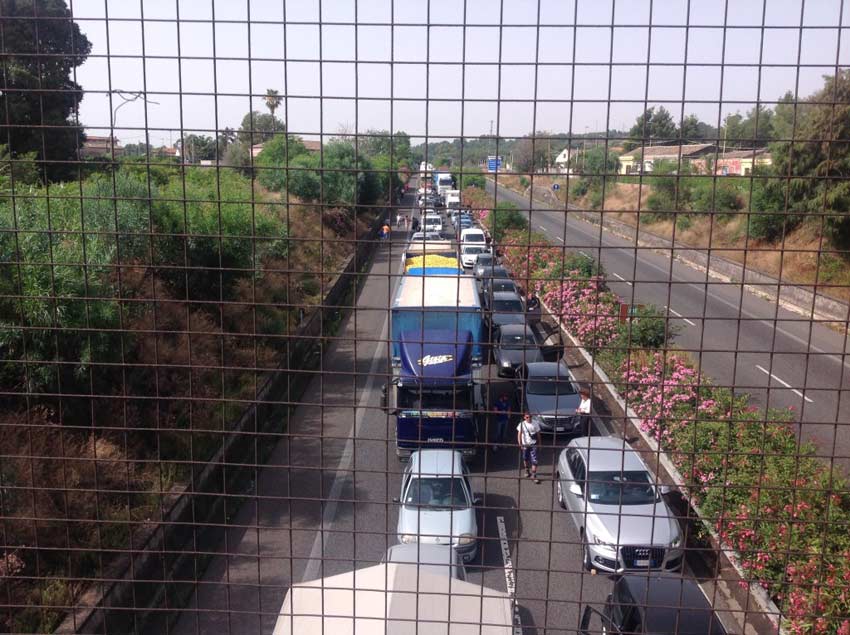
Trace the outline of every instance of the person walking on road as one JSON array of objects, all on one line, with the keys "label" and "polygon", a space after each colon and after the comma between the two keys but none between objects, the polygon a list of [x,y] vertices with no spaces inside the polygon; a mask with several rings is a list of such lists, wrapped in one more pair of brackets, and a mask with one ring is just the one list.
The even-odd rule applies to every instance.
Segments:
[{"label": "person walking on road", "polygon": [[504,437],[509,419],[510,403],[508,393],[502,393],[500,397],[493,406],[497,412],[496,417],[496,430],[493,442],[493,453],[498,452],[499,445],[504,443]]},{"label": "person walking on road", "polygon": [[400,228],[402,227],[403,217],[401,213],[402,212],[398,212],[396,218],[396,225],[399,229]]},{"label": "person walking on road", "polygon": [[391,232],[391,228],[387,221],[386,220],[381,230],[382,234],[382,240],[385,241],[389,238]]},{"label": "person walking on road", "polygon": [[526,472],[526,477],[532,478],[536,484],[540,483],[537,473],[538,464],[537,449],[540,438],[540,427],[536,422],[532,421],[530,413],[526,412],[517,427],[517,442],[522,451],[523,462]]}]

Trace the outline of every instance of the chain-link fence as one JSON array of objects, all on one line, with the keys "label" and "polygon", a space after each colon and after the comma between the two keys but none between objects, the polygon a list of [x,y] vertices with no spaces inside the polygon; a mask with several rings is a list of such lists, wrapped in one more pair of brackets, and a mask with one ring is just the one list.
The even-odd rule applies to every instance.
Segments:
[{"label": "chain-link fence", "polygon": [[3,632],[81,633],[850,633],[850,575],[846,351],[850,274],[850,81],[844,0],[736,2],[458,0],[0,0],[0,619]]}]

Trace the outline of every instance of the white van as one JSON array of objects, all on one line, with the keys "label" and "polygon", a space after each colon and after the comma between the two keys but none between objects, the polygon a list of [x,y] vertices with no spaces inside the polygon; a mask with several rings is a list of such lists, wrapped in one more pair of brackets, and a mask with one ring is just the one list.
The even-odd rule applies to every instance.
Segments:
[{"label": "white van", "polygon": [[439,233],[442,233],[443,229],[441,216],[438,214],[426,214],[424,218],[423,225],[423,230],[427,232],[431,231]]},{"label": "white van", "polygon": [[486,251],[488,250],[485,232],[481,228],[471,227],[461,231],[460,238],[460,242],[461,246],[468,244],[472,244],[484,246]]}]

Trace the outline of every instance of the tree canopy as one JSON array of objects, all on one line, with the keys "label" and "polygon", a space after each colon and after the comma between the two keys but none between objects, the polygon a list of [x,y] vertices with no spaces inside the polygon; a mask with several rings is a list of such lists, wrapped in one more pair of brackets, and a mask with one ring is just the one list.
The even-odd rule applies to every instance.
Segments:
[{"label": "tree canopy", "polygon": [[[83,96],[82,88],[72,79],[73,70],[85,61],[91,50],[91,43],[72,20],[72,16],[64,0],[17,0],[3,3],[4,90],[0,94],[0,110],[15,125],[4,132],[3,142],[7,142],[13,158],[35,151],[39,160],[64,163],[42,163],[42,172],[50,181],[73,177],[76,171],[77,151],[84,139],[82,127],[72,119]],[[6,19],[12,17],[31,19]]]}]

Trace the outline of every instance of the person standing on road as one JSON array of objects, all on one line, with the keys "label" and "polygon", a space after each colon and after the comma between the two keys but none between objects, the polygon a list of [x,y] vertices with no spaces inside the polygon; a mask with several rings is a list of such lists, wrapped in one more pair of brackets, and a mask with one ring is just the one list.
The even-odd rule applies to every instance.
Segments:
[{"label": "person standing on road", "polygon": [[397,213],[396,220],[396,226],[400,228],[402,225],[403,217],[400,211]]},{"label": "person standing on road", "polygon": [[540,428],[538,424],[532,421],[530,413],[526,412],[517,427],[517,442],[522,451],[523,462],[526,472],[526,477],[533,478],[536,484],[540,483],[537,473],[538,464],[537,449],[540,438]]},{"label": "person standing on road", "polygon": [[493,453],[498,452],[499,445],[504,443],[504,435],[509,420],[510,402],[508,393],[502,393],[500,397],[493,406],[497,412],[496,417],[496,431],[493,442]]},{"label": "person standing on road", "polygon": [[389,237],[391,232],[391,228],[388,222],[386,220],[381,230],[382,232],[382,240],[386,241]]},{"label": "person standing on road", "polygon": [[591,392],[589,388],[585,386],[580,388],[579,393],[581,400],[575,414],[582,418],[580,426],[581,434],[585,435],[589,432],[589,427],[591,411]]}]

